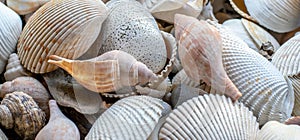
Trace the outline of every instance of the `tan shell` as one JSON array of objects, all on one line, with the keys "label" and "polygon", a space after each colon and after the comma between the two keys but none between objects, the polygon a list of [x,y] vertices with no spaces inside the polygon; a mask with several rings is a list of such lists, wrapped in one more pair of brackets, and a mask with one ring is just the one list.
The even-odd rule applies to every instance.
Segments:
[{"label": "tan shell", "polygon": [[2,98],[7,94],[17,91],[23,92],[31,96],[41,109],[46,113],[48,119],[49,117],[49,109],[48,102],[51,97],[47,90],[39,81],[34,78],[30,77],[19,77],[11,81],[8,81],[2,84],[0,90],[0,98]]},{"label": "tan shell", "polygon": [[179,52],[179,56],[184,70],[189,77],[196,82],[202,80],[209,85],[215,88],[221,94],[223,93],[228,96],[235,102],[242,95],[236,87],[231,81],[227,75],[223,67],[222,62],[222,44],[221,37],[218,32],[215,28],[204,21],[199,21],[195,18],[177,14],[175,16],[175,35],[178,41]]},{"label": "tan shell", "polygon": [[57,105],[55,100],[51,100],[49,101],[50,113],[50,119],[46,126],[45,126],[40,130],[35,139],[36,140],[56,140],[60,139],[67,140],[80,140],[80,136],[79,131],[76,125],[62,113]]},{"label": "tan shell", "polygon": [[261,129],[258,134],[257,140],[298,140],[300,136],[300,126],[296,125],[287,125],[280,123],[276,121],[270,121],[264,125]]},{"label": "tan shell", "polygon": [[134,0],[111,0],[106,4],[110,11],[109,15],[103,24],[103,27],[101,31],[101,36],[103,41],[102,46],[100,50],[99,55],[112,50],[121,50],[126,52],[132,55],[139,61],[143,63],[149,67],[154,73],[158,73],[163,69],[167,62],[167,50],[164,42],[155,20],[151,14],[138,2]]},{"label": "tan shell", "polygon": [[0,24],[1,28],[0,37],[0,72],[1,74],[4,70],[8,59],[10,54],[14,51],[15,51],[19,36],[20,36],[22,29],[22,22],[20,17],[14,11],[7,7],[2,3],[0,3]]},{"label": "tan shell", "polygon": [[57,55],[68,58],[75,59],[79,57],[89,49],[99,34],[101,28],[101,24],[107,16],[107,9],[102,1],[96,0],[52,0],[51,2],[47,3],[34,13],[24,28],[19,40],[18,47],[18,53],[22,65],[27,69],[34,73],[45,73],[57,69],[56,65],[47,64],[48,56],[53,55]]},{"label": "tan shell", "polygon": [[94,124],[85,138],[87,140],[109,139],[113,140],[122,139],[147,139],[157,124],[160,118],[166,115],[172,110],[169,105],[161,100],[147,96],[131,96],[120,100],[114,104],[99,117]]},{"label": "tan shell", "polygon": [[24,139],[34,139],[36,135],[45,124],[46,123],[45,114],[38,106],[34,100],[30,96],[25,93],[21,92],[12,92],[14,93],[7,94],[1,102],[0,109],[0,119],[1,123],[4,127],[9,129],[14,128],[15,132]]},{"label": "tan shell", "polygon": [[202,96],[195,97],[185,102],[179,106],[170,113],[160,131],[159,135],[159,139],[198,139],[251,139],[255,139],[259,131],[258,124],[256,121],[256,119],[251,111],[241,103],[232,103],[232,101],[224,96],[210,94],[206,94]]},{"label": "tan shell", "polygon": [[23,15],[31,13],[35,11],[41,6],[48,2],[49,1],[51,0],[6,0],[6,2],[7,6],[14,10],[15,11],[20,15]]},{"label": "tan shell", "polygon": [[99,56],[95,58],[87,60],[70,60],[56,56],[50,56],[49,62],[58,66],[64,69],[76,79],[76,81],[88,89],[95,92],[110,92],[115,91],[125,86],[134,86],[138,84],[143,85],[149,82],[156,80],[157,76],[141,62],[137,61],[134,57],[127,53],[122,51],[114,50],[115,51],[110,51]]},{"label": "tan shell", "polygon": [[4,74],[5,80],[7,81],[11,81],[18,77],[25,76],[30,76],[33,74],[31,73],[25,69],[23,67],[20,63],[20,61],[18,55],[16,53],[12,53],[12,55],[11,53],[8,60],[8,64],[6,66],[6,70]]}]

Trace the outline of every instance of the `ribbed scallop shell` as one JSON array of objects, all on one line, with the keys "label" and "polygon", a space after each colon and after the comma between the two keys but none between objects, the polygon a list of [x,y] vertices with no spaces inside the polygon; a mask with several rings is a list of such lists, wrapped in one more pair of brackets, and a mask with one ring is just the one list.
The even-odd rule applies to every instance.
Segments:
[{"label": "ribbed scallop shell", "polygon": [[253,18],[257,20],[259,24],[273,31],[281,33],[291,31],[296,28],[300,26],[300,0],[244,0],[247,10]]},{"label": "ribbed scallop shell", "polygon": [[284,76],[266,59],[253,50],[248,47],[242,40],[233,35],[226,29],[220,25],[214,22],[209,22],[215,25],[218,29],[222,37],[223,47],[223,52],[222,57],[225,70],[232,81],[237,87],[243,95],[239,100],[252,110],[254,114],[258,119],[260,126],[270,120],[276,120],[282,122],[291,116],[292,110],[294,103],[294,94],[293,89],[289,82],[285,80]]},{"label": "ribbed scallop shell", "polygon": [[22,22],[20,17],[14,11],[7,7],[2,3],[0,3],[0,49],[0,72],[1,74],[4,70],[8,59],[10,54],[14,51],[15,51],[19,36],[20,36],[22,29]]},{"label": "ribbed scallop shell", "polygon": [[288,77],[291,82],[293,86],[295,99],[293,111],[293,115],[300,116],[300,79],[299,75],[293,75],[295,76],[290,76]]},{"label": "ribbed scallop shell", "polygon": [[54,0],[47,3],[34,13],[24,28],[19,40],[18,49],[18,54],[24,67],[34,73],[45,73],[57,69],[57,66],[47,63],[48,57],[53,54],[67,58],[75,59],[79,57],[88,50],[99,34],[101,28],[101,24],[107,16],[107,9],[102,1],[94,0]]},{"label": "ribbed scallop shell", "polygon": [[31,13],[35,11],[41,6],[51,0],[6,0],[7,6],[14,10],[15,11],[20,15],[23,15]]},{"label": "ribbed scallop shell", "polygon": [[103,139],[109,139],[113,140],[118,139],[146,139],[154,129],[160,118],[170,111],[170,106],[166,103],[161,100],[147,96],[131,96],[120,100],[114,104],[99,117],[94,124],[85,138],[86,140]]},{"label": "ribbed scallop shell", "polygon": [[156,22],[152,15],[138,2],[134,0],[112,0],[107,3],[107,7],[111,10],[109,14],[103,25],[101,32],[103,42],[100,50],[99,55],[112,50],[121,50],[126,52],[132,55],[139,61],[147,65],[152,71],[156,73],[163,69],[167,61],[167,52],[165,44]]},{"label": "ribbed scallop shell", "polygon": [[280,123],[276,121],[270,121],[264,125],[261,129],[258,134],[257,140],[299,140],[300,136],[300,126],[296,125],[287,125]]},{"label": "ribbed scallop shell", "polygon": [[233,104],[232,101],[224,96],[210,94],[206,94],[202,96],[195,97],[187,101],[175,109],[171,113],[167,118],[165,123],[160,130],[159,139],[255,139],[259,130],[258,125],[256,119],[251,111],[241,103],[237,103]]},{"label": "ribbed scallop shell", "polygon": [[12,53],[12,55],[11,53],[8,60],[8,64],[6,66],[6,70],[4,74],[5,80],[7,81],[11,81],[18,77],[24,76],[28,76],[33,74],[31,73],[25,69],[23,67],[20,63],[20,61],[18,55],[16,53]]}]

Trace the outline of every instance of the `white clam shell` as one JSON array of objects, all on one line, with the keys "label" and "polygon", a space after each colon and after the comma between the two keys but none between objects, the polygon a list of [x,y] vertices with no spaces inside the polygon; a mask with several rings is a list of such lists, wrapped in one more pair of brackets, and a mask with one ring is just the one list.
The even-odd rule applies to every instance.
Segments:
[{"label": "white clam shell", "polygon": [[291,82],[293,86],[295,98],[294,106],[293,111],[293,115],[300,116],[300,79],[299,75],[293,75],[295,76],[290,76],[288,77]]},{"label": "white clam shell", "polygon": [[253,18],[257,20],[259,24],[273,31],[281,33],[291,31],[296,28],[300,26],[300,0],[248,0],[244,0],[247,10]]},{"label": "white clam shell", "polygon": [[9,7],[18,13],[19,15],[23,15],[31,13],[35,11],[41,6],[46,3],[50,1],[51,0],[6,0],[7,6]]},{"label": "white clam shell", "polygon": [[147,96],[131,96],[120,100],[114,104],[99,117],[94,124],[87,135],[85,139],[89,140],[94,139],[112,139],[110,140],[119,139],[147,139],[151,133],[154,129],[160,118],[170,111],[170,106],[166,103],[159,99],[154,98]]},{"label": "white clam shell", "polygon": [[20,63],[18,55],[15,53],[11,53],[13,54],[10,54],[8,61],[8,63],[6,67],[6,72],[5,70],[4,76],[6,81],[11,81],[18,77],[25,76],[29,76],[33,74],[31,73],[25,69],[23,67]]},{"label": "white clam shell", "polygon": [[258,134],[257,140],[298,140],[300,136],[300,126],[296,125],[287,125],[280,123],[276,121],[270,121],[264,125],[261,129]]},{"label": "white clam shell", "polygon": [[230,99],[223,96],[210,94],[206,94],[202,96],[195,97],[187,101],[173,110],[167,118],[165,123],[160,130],[159,139],[255,139],[259,130],[258,125],[254,116],[252,112],[248,110],[249,109],[242,104],[238,103],[233,104]]},{"label": "white clam shell", "polygon": [[155,73],[156,73],[163,69],[167,61],[167,50],[163,39],[156,22],[152,15],[138,2],[134,0],[111,0],[106,4],[110,11],[109,15],[103,24],[103,27],[101,31],[101,36],[103,41],[100,50],[99,55],[109,51],[114,50],[121,50],[126,52],[132,55],[139,61],[140,61],[146,65]]},{"label": "white clam shell", "polygon": [[14,11],[7,7],[2,3],[0,3],[0,48],[0,73],[2,73],[4,69],[10,54],[14,51],[15,51],[19,36],[20,36],[22,29],[22,22],[19,16]]}]

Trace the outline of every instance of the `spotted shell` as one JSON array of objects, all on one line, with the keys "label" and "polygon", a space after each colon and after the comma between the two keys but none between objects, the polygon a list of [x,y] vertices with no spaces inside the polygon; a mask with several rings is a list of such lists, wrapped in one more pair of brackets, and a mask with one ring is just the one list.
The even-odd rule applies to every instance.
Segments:
[{"label": "spotted shell", "polygon": [[114,104],[99,117],[93,125],[89,132],[85,138],[86,140],[93,139],[113,139],[111,140],[120,139],[147,139],[151,133],[154,129],[160,118],[166,115],[171,109],[169,105],[161,100],[147,96],[131,96],[120,100]]},{"label": "spotted shell", "polygon": [[35,11],[44,4],[50,1],[51,0],[6,0],[7,6],[9,7],[15,11],[20,15],[23,15],[31,13]]},{"label": "spotted shell", "polygon": [[20,17],[14,11],[7,7],[2,3],[0,3],[0,49],[0,72],[1,74],[4,70],[8,59],[10,54],[14,51],[15,51],[19,36],[20,36],[22,29],[22,22]]},{"label": "spotted shell", "polygon": [[134,0],[111,0],[106,4],[110,11],[109,15],[103,24],[103,27],[101,31],[102,42],[103,42],[99,52],[99,55],[112,50],[121,50],[126,52],[132,55],[139,61],[145,64],[155,73],[160,72],[164,67],[167,61],[167,52],[165,44],[156,22],[152,15],[138,2]]},{"label": "spotted shell", "polygon": [[58,68],[54,65],[47,63],[48,56],[53,55],[57,55],[68,58],[75,59],[79,57],[87,51],[97,37],[100,31],[102,22],[104,21],[107,16],[107,9],[102,1],[94,0],[52,0],[51,2],[47,3],[40,8],[33,14],[28,22],[25,26],[18,43],[18,55],[23,66],[27,69],[34,73],[47,73]]},{"label": "spotted shell", "polygon": [[206,94],[202,96],[195,97],[185,102],[179,106],[170,113],[160,131],[159,135],[159,139],[255,139],[259,130],[258,125],[256,119],[251,111],[241,103],[232,103],[232,101],[224,96],[210,94]]},{"label": "spotted shell", "polygon": [[276,121],[270,121],[264,125],[261,129],[258,134],[257,140],[284,140],[282,139],[291,140],[295,140],[299,139],[300,135],[300,126],[296,125],[287,125],[280,123]]},{"label": "spotted shell", "polygon": [[18,77],[25,76],[30,76],[33,74],[31,73],[25,69],[23,67],[20,63],[20,61],[18,55],[15,53],[11,53],[13,54],[10,54],[8,61],[8,63],[6,67],[6,72],[5,70],[4,76],[6,81],[11,81]]}]

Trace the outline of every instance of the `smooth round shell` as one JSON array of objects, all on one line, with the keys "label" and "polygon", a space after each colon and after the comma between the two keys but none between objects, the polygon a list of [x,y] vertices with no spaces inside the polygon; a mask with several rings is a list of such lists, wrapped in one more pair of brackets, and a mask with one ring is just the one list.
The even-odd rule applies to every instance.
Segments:
[{"label": "smooth round shell", "polygon": [[261,129],[258,134],[257,140],[298,140],[300,136],[300,126],[296,125],[287,125],[280,123],[276,121],[270,121],[264,125]]}]

